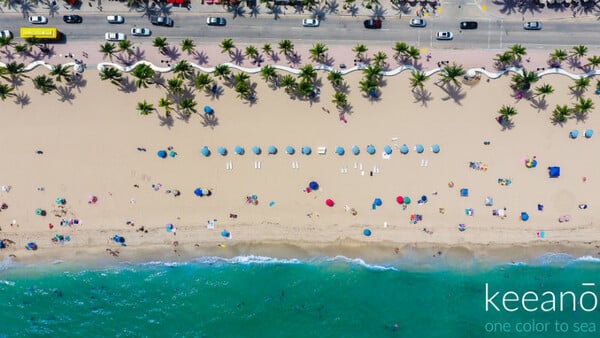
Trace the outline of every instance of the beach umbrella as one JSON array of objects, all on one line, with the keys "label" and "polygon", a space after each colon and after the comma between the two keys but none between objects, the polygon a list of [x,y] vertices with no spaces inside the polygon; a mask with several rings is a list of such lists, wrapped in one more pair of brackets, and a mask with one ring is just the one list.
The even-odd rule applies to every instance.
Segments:
[{"label": "beach umbrella", "polygon": [[98,199],[97,198],[95,195],[88,195],[88,203],[92,204],[97,202]]},{"label": "beach umbrella", "polygon": [[319,184],[315,181],[311,181],[309,184],[309,188],[312,190],[318,190],[319,186]]},{"label": "beach umbrella", "polygon": [[35,214],[41,216],[45,216],[46,212],[42,209],[38,208],[35,210]]},{"label": "beach umbrella", "polygon": [[219,147],[217,150],[217,151],[220,155],[225,156],[227,153],[227,151],[225,147]]},{"label": "beach umbrella", "polygon": [[176,197],[180,195],[181,194],[179,190],[173,190],[172,192],[175,197],[176,195]]},{"label": "beach umbrella", "polygon": [[371,155],[373,155],[376,151],[375,147],[372,145],[368,145],[366,148],[367,153]]},{"label": "beach umbrella", "polygon": [[341,156],[342,155],[344,155],[345,151],[343,147],[339,146],[336,148],[336,152],[335,150],[336,154],[337,154]]},{"label": "beach umbrella", "polygon": [[530,218],[529,217],[528,213],[524,212],[521,212],[521,219],[522,221],[526,221]]},{"label": "beach umbrella", "polygon": [[410,197],[406,196],[404,196],[404,204],[410,204],[411,202],[411,201]]},{"label": "beach umbrella", "polygon": [[229,238],[230,236],[230,232],[226,231],[228,230],[224,230],[221,232],[221,236],[225,238]]},{"label": "beach umbrella", "polygon": [[593,135],[593,130],[591,129],[587,129],[584,134],[585,138],[591,138]]},{"label": "beach umbrella", "polygon": [[308,146],[303,146],[301,150],[301,153],[305,155],[310,155],[312,151],[310,147]]},{"label": "beach umbrella", "polygon": [[423,145],[419,144],[417,144],[414,149],[416,149],[414,150],[418,153],[422,153],[424,150],[424,149]]},{"label": "beach umbrella", "polygon": [[262,151],[260,147],[258,146],[253,146],[252,150],[254,154],[258,155],[261,154]]},{"label": "beach umbrella", "polygon": [[375,206],[380,206],[382,205],[382,201],[381,198],[375,198],[373,204],[377,205]]},{"label": "beach umbrella", "polygon": [[55,203],[56,201],[56,204],[62,205],[66,204],[66,200],[63,198],[59,198],[61,197],[57,198],[56,197]]},{"label": "beach umbrella", "polygon": [[174,151],[173,150],[169,151],[169,157],[173,157],[172,158],[176,156],[178,154]]},{"label": "beach umbrella", "polygon": [[358,155],[360,152],[360,148],[358,146],[354,145],[352,148],[352,152],[354,155]]},{"label": "beach umbrella", "polygon": [[325,203],[326,203],[327,206],[332,207],[334,206],[334,201],[331,199],[327,199]]},{"label": "beach umbrella", "polygon": [[204,106],[204,110],[205,114],[209,115],[214,113],[214,111],[211,106],[206,105],[208,106]]},{"label": "beach umbrella", "polygon": [[384,150],[385,154],[390,155],[392,152],[392,147],[388,145],[387,144],[384,148]]},{"label": "beach umbrella", "polygon": [[293,155],[295,153],[295,149],[291,146],[287,146],[285,150],[286,153],[290,155]]},{"label": "beach umbrella", "polygon": [[363,230],[363,235],[369,237],[371,234],[371,230],[367,228]]},{"label": "beach umbrella", "polygon": [[160,150],[157,152],[157,156],[164,159],[165,158],[167,157],[167,152],[164,150]]},{"label": "beach umbrella", "polygon": [[197,188],[194,190],[194,194],[197,196],[202,196],[202,192],[201,188]]},{"label": "beach umbrella", "polygon": [[173,224],[166,224],[166,231],[168,232],[172,232],[174,228]]},{"label": "beach umbrella", "polygon": [[439,153],[440,149],[439,145],[437,144],[433,144],[431,147],[431,151],[434,153]]},{"label": "beach umbrella", "polygon": [[404,202],[404,197],[399,195],[400,196],[397,196],[396,200],[398,204],[403,204]]},{"label": "beach umbrella", "polygon": [[579,133],[577,130],[571,130],[569,134],[569,137],[573,139],[577,138]]},{"label": "beach umbrella", "polygon": [[205,196],[209,196],[211,194],[210,190],[206,189],[201,189],[202,195]]},{"label": "beach umbrella", "polygon": [[424,203],[427,202],[428,199],[426,195],[422,195],[421,197],[421,201]]},{"label": "beach umbrella", "polygon": [[403,154],[407,154],[409,152],[409,148],[408,147],[406,144],[403,144],[400,148],[400,152]]},{"label": "beach umbrella", "polygon": [[38,246],[37,245],[35,242],[28,242],[26,245],[26,249],[29,250],[33,251],[37,250]]},{"label": "beach umbrella", "polygon": [[235,154],[239,155],[243,155],[245,152],[244,148],[243,147],[238,145],[239,146],[235,146],[234,150]]},{"label": "beach umbrella", "polygon": [[201,148],[201,151],[200,151],[203,156],[208,157],[210,155],[210,151],[208,147],[206,146],[205,146]]},{"label": "beach umbrella", "polygon": [[271,145],[268,148],[268,154],[269,154],[273,155],[277,153],[277,148],[275,146]]}]

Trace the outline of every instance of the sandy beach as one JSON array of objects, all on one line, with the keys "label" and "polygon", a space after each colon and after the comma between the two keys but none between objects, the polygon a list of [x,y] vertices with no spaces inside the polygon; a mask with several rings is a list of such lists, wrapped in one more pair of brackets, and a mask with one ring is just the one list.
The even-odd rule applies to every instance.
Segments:
[{"label": "sandy beach", "polygon": [[[27,78],[17,91],[30,97],[23,106],[8,100],[1,103],[4,119],[0,142],[5,145],[4,162],[0,184],[12,187],[9,192],[0,192],[0,201],[9,206],[0,212],[0,236],[15,242],[0,253],[5,257],[13,254],[16,261],[43,261],[83,259],[113,259],[106,250],[119,250],[119,259],[134,260],[192,257],[202,254],[232,256],[240,254],[307,255],[343,255],[387,260],[417,249],[517,260],[544,252],[564,251],[584,255],[597,255],[598,206],[598,160],[594,155],[598,137],[583,138],[583,131],[599,127],[594,111],[585,122],[571,119],[563,125],[553,125],[549,118],[556,104],[572,106],[575,101],[569,88],[574,82],[561,75],[546,76],[535,84],[551,83],[556,92],[546,97],[547,109],[536,109],[528,99],[516,100],[512,95],[509,76],[465,84],[452,97],[436,84],[437,74],[425,83],[430,99],[418,102],[411,91],[408,72],[386,78],[379,100],[370,101],[358,91],[359,72],[346,76],[352,111],[342,123],[331,100],[334,90],[323,72],[318,72],[322,92],[314,102],[292,99],[282,89],[274,90],[255,74],[249,79],[256,85],[257,101],[253,105],[239,99],[230,87],[218,99],[202,92],[194,93],[199,113],[206,104],[215,109],[216,125],[206,126],[202,114],[192,114],[188,121],[175,114],[173,122],[165,124],[163,108],[143,117],[134,108],[143,99],[156,106],[166,90],[156,85],[126,93],[100,79],[93,65],[102,59],[94,53],[78,87],[64,101],[55,93],[41,95]],[[513,105],[518,111],[512,128],[504,131],[495,119],[501,105]],[[429,67],[442,60],[455,61],[453,52],[434,51]],[[543,67],[548,52],[530,55],[533,69]],[[225,58],[215,47],[205,46],[213,62]],[[176,157],[157,158],[157,151],[173,147]],[[561,176],[549,179],[548,166],[561,166]],[[410,196],[413,202],[404,208],[395,201],[397,196]],[[198,187],[212,190],[212,196],[196,197],[193,192]],[[492,67],[493,63],[477,64],[473,60],[461,63],[467,67]],[[127,239],[125,248],[110,239],[115,233]],[[307,194],[306,189],[309,181],[318,181],[320,188]],[[57,234],[72,238],[63,244],[50,241]],[[524,161],[535,156],[539,166],[527,169]],[[386,144],[394,148],[389,160],[381,156]],[[504,219],[492,215],[493,208],[507,210]],[[583,96],[600,104],[591,87]],[[37,242],[38,251],[25,251],[26,242]],[[222,145],[230,151],[227,156],[219,156],[215,150]],[[469,162],[483,163],[487,170],[471,169]],[[77,219],[80,224],[61,226],[60,220]],[[287,144],[297,148],[294,156],[283,153]],[[268,145],[279,147],[277,155],[266,155]],[[301,146],[311,146],[312,155],[300,155]],[[258,205],[246,203],[246,196],[257,195]],[[232,153],[236,145],[246,148],[243,156]],[[400,154],[399,147],[405,143],[411,150],[407,155]],[[213,152],[208,158],[199,153],[204,145]],[[375,155],[368,155],[365,149],[370,143],[376,147]],[[61,62],[63,51],[57,49],[53,63]],[[576,128],[581,136],[570,140],[569,131]],[[264,152],[256,156],[250,149],[257,144]],[[336,146],[344,146],[346,155],[335,155]],[[421,143],[426,150],[420,155],[412,148]],[[436,155],[428,148],[437,143],[442,150]],[[355,157],[349,148],[358,145],[362,152]],[[165,224],[174,224],[176,233],[165,231]],[[383,204],[373,210],[373,199],[380,198]],[[411,215],[422,215],[422,221],[411,223]],[[469,197],[460,197],[461,188],[469,188]],[[48,211],[46,216],[35,215],[37,207]],[[498,179],[510,179],[511,185],[499,185]],[[485,197],[493,197],[493,206],[485,206]],[[57,207],[56,198],[65,198],[64,207]],[[40,67],[27,76],[48,72]],[[521,221],[521,212],[529,213],[529,221]],[[319,146],[328,148],[325,155],[317,154]],[[228,240],[220,235],[225,229],[232,234]],[[90,195],[97,196],[97,203],[87,203]],[[216,220],[214,229],[207,229],[208,221]],[[158,63],[158,57],[148,53],[150,61]],[[363,235],[365,227],[372,231],[370,238]],[[328,207],[324,200],[332,199],[336,205]],[[558,222],[565,215],[571,216],[569,222]],[[177,198],[166,190],[180,190]],[[458,231],[458,224],[466,225],[466,231]],[[427,203],[416,203],[425,194]]]}]

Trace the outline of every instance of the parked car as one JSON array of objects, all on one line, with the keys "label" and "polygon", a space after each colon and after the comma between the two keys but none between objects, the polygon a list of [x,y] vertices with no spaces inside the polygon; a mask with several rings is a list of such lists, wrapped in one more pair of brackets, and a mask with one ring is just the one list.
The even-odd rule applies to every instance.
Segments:
[{"label": "parked car", "polygon": [[121,24],[125,22],[125,20],[123,16],[117,15],[108,15],[107,18],[108,23],[113,24]]},{"label": "parked car", "polygon": [[226,24],[226,19],[222,17],[208,17],[206,21],[208,26],[225,26]]},{"label": "parked car", "polygon": [[106,33],[105,34],[105,40],[110,41],[121,41],[126,39],[126,38],[125,34],[122,33],[108,32]]},{"label": "parked car", "polygon": [[409,26],[412,27],[426,27],[427,23],[425,19],[419,18],[414,18],[409,21]]},{"label": "parked car", "polygon": [[302,22],[303,27],[317,27],[320,25],[320,21],[318,19],[308,18],[307,19],[303,19]]},{"label": "parked car", "polygon": [[444,32],[437,32],[436,35],[436,39],[439,40],[452,40],[453,38],[453,33],[451,32],[447,32],[448,31]]},{"label": "parked car", "polygon": [[5,38],[10,38],[12,39],[13,37],[12,32],[8,30],[1,30],[0,33],[0,37]]},{"label": "parked car", "polygon": [[382,27],[382,20],[380,19],[369,19],[364,21],[364,27],[368,29],[381,29]]},{"label": "parked car", "polygon": [[64,16],[63,17],[63,21],[66,23],[82,23],[82,17],[79,15],[66,15]]},{"label": "parked car", "polygon": [[150,36],[151,34],[151,30],[147,28],[143,28],[133,27],[135,28],[131,28],[131,35],[136,36]]},{"label": "parked car", "polygon": [[478,23],[474,21],[462,21],[464,22],[460,22],[460,29],[468,30],[473,29],[477,29],[478,27]]},{"label": "parked car", "polygon": [[29,23],[36,24],[47,24],[48,20],[45,16],[29,16],[28,19]]},{"label": "parked car", "polygon": [[171,27],[174,25],[174,21],[171,18],[163,16],[152,16],[150,19],[150,20],[153,25],[160,26]]},{"label": "parked car", "polygon": [[541,30],[542,28],[542,26],[541,22],[535,21],[533,22],[526,22],[523,27],[524,27],[525,30]]}]

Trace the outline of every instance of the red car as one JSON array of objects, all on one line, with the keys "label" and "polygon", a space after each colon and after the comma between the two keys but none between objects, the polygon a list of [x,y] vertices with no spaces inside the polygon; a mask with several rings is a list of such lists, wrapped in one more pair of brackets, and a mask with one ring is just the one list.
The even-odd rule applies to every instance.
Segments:
[{"label": "red car", "polygon": [[368,29],[381,29],[382,27],[382,20],[380,19],[369,19],[364,21],[364,27]]}]

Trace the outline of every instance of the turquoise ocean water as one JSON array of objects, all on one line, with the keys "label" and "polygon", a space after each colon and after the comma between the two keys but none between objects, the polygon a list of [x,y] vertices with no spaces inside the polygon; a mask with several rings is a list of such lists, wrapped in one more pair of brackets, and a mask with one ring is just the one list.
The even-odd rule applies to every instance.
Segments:
[{"label": "turquoise ocean water", "polygon": [[[475,264],[458,267],[440,265],[427,268],[402,262],[374,265],[342,257],[305,260],[280,260],[255,256],[224,259],[213,257],[200,258],[186,263],[121,263],[93,268],[63,264],[20,267],[7,264],[0,269],[0,337],[316,337],[599,337],[600,311],[593,307],[594,299],[588,291],[597,296],[600,292],[600,261],[590,258],[575,259],[562,255],[547,255],[527,264]],[[486,282],[489,293],[514,291],[521,298],[526,291],[559,293],[571,290],[578,300],[573,312],[571,299],[565,298],[563,311],[525,311],[522,307],[516,311],[486,311]],[[530,309],[537,304],[529,294],[527,305]],[[493,299],[495,306],[502,306],[501,295]],[[514,302],[508,302],[508,308],[513,309]]]}]

